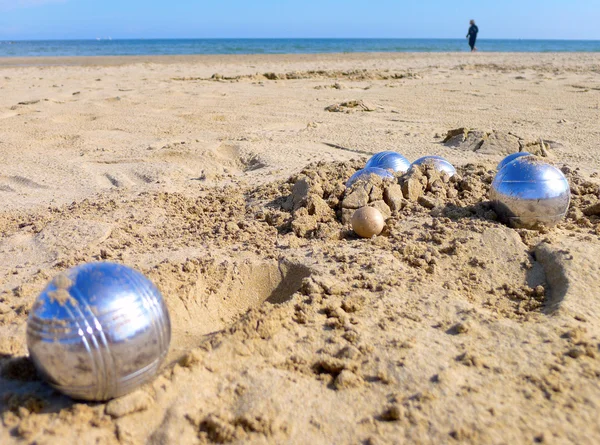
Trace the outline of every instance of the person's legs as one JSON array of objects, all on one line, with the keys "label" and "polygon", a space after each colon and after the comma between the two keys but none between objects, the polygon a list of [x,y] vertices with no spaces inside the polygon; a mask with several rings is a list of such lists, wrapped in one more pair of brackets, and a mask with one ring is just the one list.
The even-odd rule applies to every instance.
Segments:
[{"label": "person's legs", "polygon": [[475,44],[476,39],[474,38],[470,38],[469,41],[469,45],[471,49],[471,51],[476,51]]}]

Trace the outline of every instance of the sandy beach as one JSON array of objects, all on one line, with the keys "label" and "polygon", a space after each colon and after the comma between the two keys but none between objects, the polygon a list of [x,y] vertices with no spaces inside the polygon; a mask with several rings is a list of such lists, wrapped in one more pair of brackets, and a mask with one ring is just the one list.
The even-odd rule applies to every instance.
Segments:
[{"label": "sandy beach", "polygon": [[[600,443],[600,68],[600,53],[482,53],[445,53],[43,58],[0,59],[0,444],[202,444],[206,443],[377,444],[415,443],[528,444]],[[154,381],[128,396],[105,403],[81,403],[62,395],[40,380],[27,356],[25,333],[29,309],[50,278],[73,265],[95,261],[115,261],[145,273],[162,292],[171,313],[173,336],[167,364]],[[572,203],[564,222],[543,231],[510,228],[497,221],[487,194],[499,160],[519,148],[538,153],[565,173],[571,185]],[[378,202],[387,218],[383,234],[371,239],[357,239],[346,222],[350,211],[344,183],[373,153],[396,150],[412,161],[424,155],[442,155],[455,165],[459,175],[439,190],[392,197],[383,184],[373,182],[368,202]]]}]

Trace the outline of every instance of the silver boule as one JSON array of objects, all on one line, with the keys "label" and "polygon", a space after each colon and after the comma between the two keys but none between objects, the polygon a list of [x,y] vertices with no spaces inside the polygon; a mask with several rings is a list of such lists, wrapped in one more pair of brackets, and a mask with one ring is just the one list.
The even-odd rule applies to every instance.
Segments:
[{"label": "silver boule", "polygon": [[501,170],[503,167],[514,160],[524,156],[533,156],[531,153],[527,152],[518,152],[507,155],[503,160],[499,161],[501,162],[497,165],[497,171]]},{"label": "silver boule", "polygon": [[444,158],[440,156],[432,156],[424,156],[414,161],[411,166],[414,165],[432,165],[440,172],[446,172],[450,176],[456,175],[456,170],[454,166],[450,162]]},{"label": "silver boule", "polygon": [[568,181],[560,170],[532,156],[523,156],[507,164],[497,172],[490,189],[490,200],[495,211],[502,221],[514,227],[533,228],[541,224],[551,226],[559,222],[566,214],[570,200],[570,189]]},{"label": "silver boule", "polygon": [[360,179],[367,180],[370,175],[377,175],[385,179],[394,179],[394,176],[387,170],[381,168],[375,167],[368,167],[370,168],[365,168],[357,171],[350,177],[346,183],[346,187],[350,187],[353,184]]},{"label": "silver boule", "polygon": [[407,172],[410,167],[410,162],[402,154],[392,151],[383,151],[373,155],[366,163],[365,168],[376,167],[397,172],[403,173]]},{"label": "silver boule", "polygon": [[168,352],[171,334],[170,319],[166,305],[158,289],[141,273],[122,265],[111,263],[89,263],[68,270],[55,277],[40,294],[30,311],[27,327],[27,343],[30,356],[40,375],[58,390],[76,399],[101,401],[120,396],[130,392],[153,378]]}]

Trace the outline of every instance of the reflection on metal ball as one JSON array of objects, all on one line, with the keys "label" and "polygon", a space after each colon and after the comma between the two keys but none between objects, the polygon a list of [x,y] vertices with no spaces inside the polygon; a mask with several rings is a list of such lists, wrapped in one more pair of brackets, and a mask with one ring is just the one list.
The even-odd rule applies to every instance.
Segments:
[{"label": "reflection on metal ball", "polygon": [[30,311],[27,327],[27,343],[30,356],[39,373],[56,389],[76,399],[93,400],[106,400],[126,394],[153,378],[168,352],[171,333],[170,319],[164,300],[156,287],[141,273],[122,265],[111,263],[91,263],[75,267],[55,277],[40,294]]},{"label": "reflection on metal ball", "polygon": [[357,171],[350,177],[346,183],[346,187],[350,187],[353,184],[360,179],[367,180],[370,175],[376,175],[380,176],[384,179],[394,179],[394,176],[387,170],[381,168],[375,167],[368,167],[370,168],[365,168]]},{"label": "reflection on metal ball", "polygon": [[412,165],[432,165],[440,172],[446,172],[450,176],[456,175],[456,170],[452,164],[444,158],[440,156],[423,156],[412,163]]},{"label": "reflection on metal ball", "polygon": [[504,166],[496,175],[492,183],[490,191],[490,200],[496,212],[501,220],[514,227],[533,228],[541,224],[551,226],[560,221],[566,213],[570,202],[570,188],[567,180],[560,170],[534,157],[521,157]]},{"label": "reflection on metal ball", "polygon": [[509,155],[504,158],[497,166],[497,171],[501,170],[503,167],[514,160],[524,156],[533,156],[531,153],[527,152],[517,152]]},{"label": "reflection on metal ball", "polygon": [[410,167],[410,162],[402,155],[393,151],[383,151],[373,155],[366,163],[365,168],[376,167],[388,170],[389,169],[395,172],[405,173]]}]

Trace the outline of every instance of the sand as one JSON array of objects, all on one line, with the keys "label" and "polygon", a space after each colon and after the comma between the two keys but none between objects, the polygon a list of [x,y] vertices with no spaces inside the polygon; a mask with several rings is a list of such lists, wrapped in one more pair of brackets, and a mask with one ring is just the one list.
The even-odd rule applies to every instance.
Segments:
[{"label": "sand", "polygon": [[[0,444],[136,443],[356,443],[591,444],[600,442],[600,262],[600,55],[594,54],[362,54],[113,58],[2,59],[0,67]],[[141,270],[160,287],[170,311],[174,333],[166,365],[156,380],[128,396],[105,403],[80,403],[61,395],[40,380],[26,354],[25,331],[28,312],[38,294],[55,275],[78,263],[103,260],[120,262]],[[486,198],[498,161],[519,148],[534,151],[565,172],[574,194],[567,218],[556,227],[538,231],[510,228],[498,222]],[[394,188],[376,181],[351,197],[343,183],[374,152],[396,149],[411,160],[427,154],[443,155],[458,168],[457,178],[400,177]],[[387,219],[381,236],[362,240],[350,231],[349,216],[362,199],[379,208]]]}]

